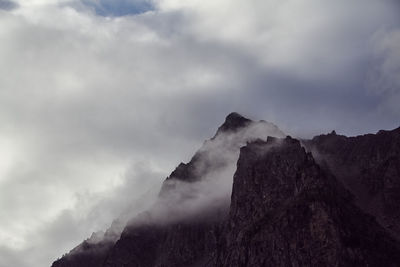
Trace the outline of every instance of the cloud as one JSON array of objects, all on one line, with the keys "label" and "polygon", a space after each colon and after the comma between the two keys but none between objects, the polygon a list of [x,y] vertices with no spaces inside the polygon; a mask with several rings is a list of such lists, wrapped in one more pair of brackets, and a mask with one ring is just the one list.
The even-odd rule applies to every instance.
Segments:
[{"label": "cloud", "polygon": [[90,9],[96,14],[100,16],[107,16],[116,17],[130,15],[135,15],[143,13],[154,10],[154,7],[151,1],[147,0],[94,0],[77,0],[69,3],[69,5],[79,10]]},{"label": "cloud", "polygon": [[184,220],[189,220],[194,217],[205,216],[210,212],[227,212],[230,202],[233,179],[233,176],[236,170],[236,164],[239,157],[240,148],[246,145],[246,143],[259,139],[266,141],[269,136],[284,138],[285,134],[272,123],[262,121],[258,122],[253,122],[249,125],[234,132],[220,132],[213,138],[205,142],[195,155],[196,159],[190,163],[193,168],[193,173],[198,177],[189,177],[189,179],[198,179],[190,182],[184,180],[180,177],[171,176],[166,182],[161,192],[160,196],[148,210],[136,217],[132,217],[131,223],[139,223],[143,220],[148,223],[164,224]]},{"label": "cloud", "polygon": [[0,10],[12,10],[17,8],[18,6],[19,5],[15,2],[8,0],[0,0]]},{"label": "cloud", "polygon": [[[209,137],[229,112],[236,111],[245,115],[274,122],[291,135],[307,136],[336,129],[338,133],[357,134],[397,127],[399,111],[397,107],[397,40],[400,23],[398,3],[386,0],[342,1],[321,4],[317,1],[180,1],[166,0],[152,1],[150,12],[122,16],[120,3],[103,12],[86,12],[91,8],[107,8],[111,2],[81,2],[65,0],[17,0],[18,7],[9,12],[0,12],[0,121],[0,233],[1,247],[0,266],[24,266],[23,263],[9,264],[12,260],[19,261],[18,252],[27,255],[27,266],[43,266],[44,259],[38,260],[39,250],[48,252],[46,260],[58,256],[104,225],[108,225],[135,197],[130,198],[129,189],[138,195],[164,178],[181,161],[187,161],[203,140]],[[146,175],[137,169],[138,164],[150,169]],[[149,178],[150,184],[141,180],[141,176]],[[30,244],[30,240],[38,240],[36,244]],[[127,174],[132,167],[134,175]],[[66,238],[61,232],[70,234]]]},{"label": "cloud", "polygon": [[395,114],[399,114],[400,109],[398,104],[400,100],[400,79],[399,75],[400,71],[400,29],[383,29],[375,34],[371,42],[371,45],[374,49],[375,63],[371,69],[369,75],[367,82],[367,85],[373,93],[383,97],[385,99],[386,107]]},{"label": "cloud", "polygon": [[[51,219],[37,213],[38,209],[24,216],[31,217],[30,223],[24,222],[22,223],[31,229],[24,229],[24,238],[28,241],[35,240],[35,242],[27,242],[23,245],[16,243],[4,242],[0,248],[0,266],[48,266],[58,257],[68,252],[93,233],[109,228],[112,221],[118,219],[118,224],[113,227],[123,227],[130,218],[147,209],[155,200],[158,194],[162,180],[167,175],[159,172],[146,162],[139,162],[128,169],[119,185],[113,187],[111,191],[96,193],[87,191],[75,194],[76,202],[68,208],[62,209]],[[38,216],[45,221],[35,226],[33,216]],[[9,229],[7,223],[1,222],[12,234],[14,229]],[[18,215],[8,214],[13,218],[18,218]],[[3,207],[10,209],[12,205]],[[6,199],[13,199],[9,195]],[[114,229],[118,232],[122,229]],[[31,196],[30,200],[35,199]],[[20,207],[15,207],[20,210]]]}]

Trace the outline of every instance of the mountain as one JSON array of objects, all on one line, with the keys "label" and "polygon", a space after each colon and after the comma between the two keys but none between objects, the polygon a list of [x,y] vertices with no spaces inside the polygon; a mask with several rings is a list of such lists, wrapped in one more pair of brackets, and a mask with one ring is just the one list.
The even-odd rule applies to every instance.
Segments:
[{"label": "mountain", "polygon": [[268,139],[267,142],[261,141],[254,142],[241,149],[237,170],[234,177],[231,208],[226,228],[225,246],[219,254],[220,258],[215,266],[396,266],[400,263],[399,246],[373,219],[351,203],[351,195],[328,173],[323,171],[314,160],[311,153],[307,153],[298,140],[288,137],[284,139]]},{"label": "mountain", "polygon": [[337,135],[334,131],[330,134],[317,136],[311,140],[303,142],[313,154],[321,166],[333,173],[337,178],[355,197],[355,201],[360,208],[366,212],[373,215],[379,222],[383,226],[394,236],[398,239],[400,238],[400,211],[399,207],[400,199],[400,127],[391,131],[380,131],[376,134],[370,134],[354,137],[346,137],[342,135]]},{"label": "mountain", "polygon": [[382,131],[375,135],[352,137],[339,136],[334,133],[318,136],[310,140],[297,140],[287,136],[275,125],[264,121],[254,122],[236,113],[231,113],[210,140],[206,141],[188,163],[181,163],[164,182],[157,201],[149,210],[131,219],[121,233],[116,235],[111,227],[102,238],[92,237],[53,263],[52,267],[187,266],[400,266],[400,241],[398,237],[400,221],[395,205],[400,198],[399,184],[400,180],[399,164],[400,156],[400,130]]}]

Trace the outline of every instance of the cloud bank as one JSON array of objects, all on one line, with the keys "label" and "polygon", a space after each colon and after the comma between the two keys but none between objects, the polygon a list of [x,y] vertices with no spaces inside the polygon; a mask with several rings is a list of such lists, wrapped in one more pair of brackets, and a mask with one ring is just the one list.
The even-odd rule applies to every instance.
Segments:
[{"label": "cloud bank", "polygon": [[[334,129],[343,134],[356,134],[397,127],[400,113],[398,72],[400,64],[398,44],[400,26],[399,5],[396,1],[382,0],[320,2],[315,0],[301,1],[232,1],[158,0],[150,2],[138,1],[112,1],[29,0],[3,1],[0,5],[0,185],[0,266],[45,266],[95,231],[106,228],[114,218],[148,191],[150,200],[154,189],[180,161],[187,160],[230,111],[236,111],[254,118],[275,122],[287,133],[303,137]],[[139,9],[141,3],[150,3],[147,9]]]}]

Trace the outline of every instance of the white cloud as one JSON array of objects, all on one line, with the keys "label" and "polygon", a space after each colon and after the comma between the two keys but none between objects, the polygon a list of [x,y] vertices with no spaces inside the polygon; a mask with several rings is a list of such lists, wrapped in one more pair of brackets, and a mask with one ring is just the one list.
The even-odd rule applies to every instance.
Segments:
[{"label": "white cloud", "polygon": [[[186,27],[187,31],[206,41],[215,41],[222,42],[239,47],[251,54],[267,67],[277,68],[281,71],[288,71],[307,79],[312,79],[317,76],[324,79],[329,78],[337,79],[337,72],[344,72],[367,53],[364,41],[375,31],[388,24],[392,23],[391,19],[397,17],[397,11],[386,1],[367,0],[362,3],[358,1],[346,1],[342,0],[328,3],[312,0],[300,2],[295,0],[283,1],[274,0],[268,1],[199,1],[195,0],[191,1],[158,0],[161,10],[183,10],[188,19]],[[388,16],[382,21],[382,14]]]}]

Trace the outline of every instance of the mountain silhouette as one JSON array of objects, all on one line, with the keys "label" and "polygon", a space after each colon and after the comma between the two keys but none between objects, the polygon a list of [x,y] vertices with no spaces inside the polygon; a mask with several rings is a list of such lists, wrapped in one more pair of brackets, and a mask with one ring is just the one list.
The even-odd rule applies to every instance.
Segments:
[{"label": "mountain silhouette", "polygon": [[180,163],[164,182],[156,202],[150,209],[133,217],[119,233],[112,226],[101,236],[94,235],[53,263],[51,267],[93,267],[174,266],[178,267],[195,266],[400,266],[400,212],[398,206],[400,202],[400,128],[356,137],[348,137],[334,133],[317,136],[310,140],[298,140],[286,135],[274,124],[263,121],[255,122],[236,113],[230,113],[213,137],[205,142],[188,163]]}]

